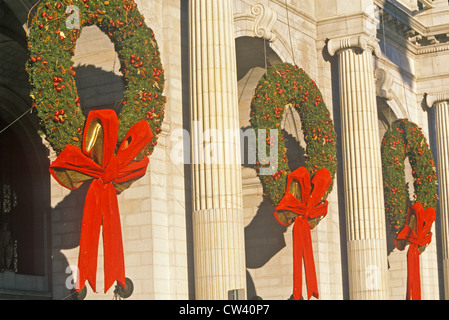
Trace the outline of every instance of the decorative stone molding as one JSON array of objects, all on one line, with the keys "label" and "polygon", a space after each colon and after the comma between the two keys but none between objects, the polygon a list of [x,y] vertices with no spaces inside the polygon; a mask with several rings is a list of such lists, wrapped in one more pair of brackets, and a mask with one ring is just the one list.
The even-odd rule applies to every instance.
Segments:
[{"label": "decorative stone molding", "polygon": [[426,102],[428,107],[431,108],[438,103],[442,102],[449,101],[449,93],[440,93],[436,94],[427,94],[426,97]]},{"label": "decorative stone molding", "polygon": [[251,9],[252,14],[255,16],[254,28],[254,32],[257,37],[263,38],[271,42],[273,42],[277,39],[277,35],[273,32],[273,28],[276,22],[278,17],[276,12],[266,5],[261,3],[256,3]]},{"label": "decorative stone molding", "polygon": [[358,35],[341,38],[333,39],[329,40],[327,46],[329,54],[333,56],[343,50],[354,48],[360,49],[364,51],[368,50],[372,50],[377,57],[381,57],[382,53],[377,39],[373,37],[370,37],[364,34],[360,34],[362,35]]},{"label": "decorative stone molding", "polygon": [[[424,54],[435,51],[448,50],[447,46],[437,46],[440,45],[447,44],[449,41],[449,35],[447,32],[447,28],[441,27],[440,25],[430,26],[424,26],[419,20],[403,10],[399,10],[398,7],[389,2],[376,0],[377,4],[381,7],[380,14],[381,28],[381,32],[396,41],[398,41],[404,45],[413,44],[407,48],[418,54]],[[421,1],[427,8],[431,8],[429,4],[440,6],[447,6],[447,2],[443,1],[441,5],[437,5],[437,3],[429,0]]]},{"label": "decorative stone molding", "polygon": [[390,73],[383,69],[379,68],[375,70],[375,77],[377,81],[376,84],[376,88],[377,96],[383,98],[384,98],[390,101],[394,98],[394,96],[391,90],[393,82],[393,79]]}]

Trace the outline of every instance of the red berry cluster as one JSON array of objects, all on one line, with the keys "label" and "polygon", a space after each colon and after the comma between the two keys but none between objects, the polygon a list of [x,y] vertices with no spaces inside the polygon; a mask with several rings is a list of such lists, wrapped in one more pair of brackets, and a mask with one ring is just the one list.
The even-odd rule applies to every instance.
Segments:
[{"label": "red berry cluster", "polygon": [[65,110],[61,109],[63,110],[55,111],[53,120],[56,122],[63,123],[61,124],[65,123]]},{"label": "red berry cluster", "polygon": [[155,67],[153,67],[153,76],[158,83],[160,81],[160,77],[164,72],[164,70],[159,70]]},{"label": "red berry cluster", "polygon": [[63,80],[62,77],[60,77],[54,76],[53,79],[53,84],[55,88],[58,91],[56,92],[61,92],[66,86],[64,84],[60,85],[61,84]]},{"label": "red berry cluster", "polygon": [[41,56],[37,56],[35,57],[31,57],[30,59],[32,63],[40,62],[42,61],[42,65],[47,65],[48,63],[48,61],[46,60],[42,60],[42,59]]},{"label": "red berry cluster", "polygon": [[133,64],[135,68],[138,68],[143,66],[143,61],[140,59],[142,58],[133,54],[130,55],[130,60],[132,64]]}]

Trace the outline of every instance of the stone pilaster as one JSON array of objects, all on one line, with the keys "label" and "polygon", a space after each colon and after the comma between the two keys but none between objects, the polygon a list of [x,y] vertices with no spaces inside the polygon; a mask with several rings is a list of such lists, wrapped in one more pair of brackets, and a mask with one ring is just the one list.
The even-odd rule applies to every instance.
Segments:
[{"label": "stone pilaster", "polygon": [[444,275],[445,298],[449,300],[449,147],[448,143],[449,139],[449,94],[437,94],[435,95],[427,95],[426,100],[428,107],[435,109],[435,127],[437,151],[439,189],[440,207],[442,248]]},{"label": "stone pilaster", "polygon": [[339,61],[339,74],[342,142],[344,187],[346,211],[346,219],[350,298],[356,300],[388,299],[386,233],[382,174],[376,98],[376,92],[372,54],[380,52],[376,40],[365,35],[360,35],[351,37],[329,40],[328,49],[330,55],[338,55]]},{"label": "stone pilaster", "polygon": [[192,146],[192,179],[195,282],[196,298],[201,300],[206,299],[220,300],[227,299],[229,290],[246,288],[246,274],[241,170],[239,128],[238,95],[233,13],[233,5],[231,0],[191,0],[189,6],[190,36],[189,34],[190,60],[191,118],[192,122],[191,138]]}]

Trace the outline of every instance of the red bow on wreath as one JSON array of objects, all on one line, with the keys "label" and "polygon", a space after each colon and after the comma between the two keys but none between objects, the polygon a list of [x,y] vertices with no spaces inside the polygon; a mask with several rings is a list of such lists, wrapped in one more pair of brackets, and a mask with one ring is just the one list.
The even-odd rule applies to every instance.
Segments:
[{"label": "red bow on wreath", "polygon": [[82,150],[72,145],[66,147],[50,167],[50,173],[61,185],[71,190],[75,190],[88,180],[93,180],[87,192],[84,208],[80,240],[79,259],[78,264],[79,280],[77,284],[78,291],[84,288],[87,279],[92,288],[96,292],[96,272],[99,239],[101,224],[103,227],[105,294],[116,280],[125,289],[125,271],[120,218],[117,198],[117,194],[129,188],[131,184],[145,175],[150,160],[144,154],[145,149],[154,137],[147,121],[138,122],[131,128],[121,144],[116,154],[114,154],[116,148],[119,123],[115,111],[111,110],[90,111],[85,127]]},{"label": "red bow on wreath", "polygon": [[288,177],[286,193],[275,210],[275,216],[278,222],[285,226],[290,226],[294,221],[293,234],[293,260],[294,268],[293,272],[294,282],[294,290],[293,295],[295,300],[302,299],[302,262],[304,258],[308,299],[313,296],[318,299],[319,295],[312,246],[311,231],[317,224],[321,220],[327,215],[328,207],[328,201],[321,201],[324,195],[330,186],[332,181],[330,173],[327,169],[320,169],[311,180],[308,170],[302,167],[291,173]]},{"label": "red bow on wreath", "polygon": [[407,287],[406,300],[421,300],[421,292],[419,256],[431,242],[432,234],[430,231],[432,225],[436,218],[435,208],[430,207],[425,210],[420,203],[417,203],[408,208],[406,224],[395,240],[395,245],[399,250],[403,251],[408,243],[409,249],[407,255],[407,265],[408,269],[407,274]]}]

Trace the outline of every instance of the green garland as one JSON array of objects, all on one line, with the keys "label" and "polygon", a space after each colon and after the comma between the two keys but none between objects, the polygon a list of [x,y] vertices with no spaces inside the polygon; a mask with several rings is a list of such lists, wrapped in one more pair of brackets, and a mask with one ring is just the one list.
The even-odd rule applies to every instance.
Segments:
[{"label": "green garland", "polygon": [[[285,193],[287,178],[290,173],[286,152],[285,141],[281,127],[284,112],[289,105],[297,110],[300,116],[305,141],[307,145],[306,152],[306,168],[312,176],[320,169],[327,168],[330,172],[333,180],[335,176],[337,164],[336,153],[336,135],[333,122],[316,83],[301,69],[296,66],[286,63],[282,63],[269,68],[257,85],[251,107],[251,125],[258,135],[258,129],[267,129],[266,144],[266,154],[269,155],[270,147],[273,143],[273,137],[269,136],[270,129],[279,129],[278,154],[277,163],[268,163],[267,159],[258,159],[256,168],[263,187],[264,195],[277,205]],[[277,172],[271,176],[260,176],[260,168],[277,165]],[[325,200],[332,189],[332,185],[324,196]]]},{"label": "green garland", "polygon": [[[75,74],[72,58],[76,42],[84,26],[96,25],[111,39],[118,54],[125,87],[123,106],[120,116],[119,142],[123,139],[130,128],[138,121],[147,120],[155,137],[145,153],[151,154],[157,142],[157,136],[161,131],[161,127],[164,117],[164,106],[167,99],[163,96],[164,82],[164,73],[161,62],[158,46],[152,31],[145,23],[144,19],[133,0],[44,0],[38,6],[30,28],[29,41],[30,59],[27,66],[32,87],[31,95],[35,112],[41,121],[42,132],[55,151],[59,154],[69,143],[80,147],[85,120],[81,107],[74,78]],[[76,5],[80,12],[80,29],[68,29],[65,22],[72,15],[65,12],[69,5]]]},{"label": "green garland", "polygon": [[405,119],[401,119],[394,122],[384,136],[382,143],[382,159],[385,203],[386,216],[392,230],[396,235],[402,230],[406,222],[407,209],[411,204],[408,190],[405,179],[405,167],[404,160],[408,157],[413,171],[415,196],[414,194],[414,201],[422,204],[425,210],[429,207],[436,208],[438,198],[437,193],[437,177],[435,164],[431,150],[421,129],[415,124]]}]

